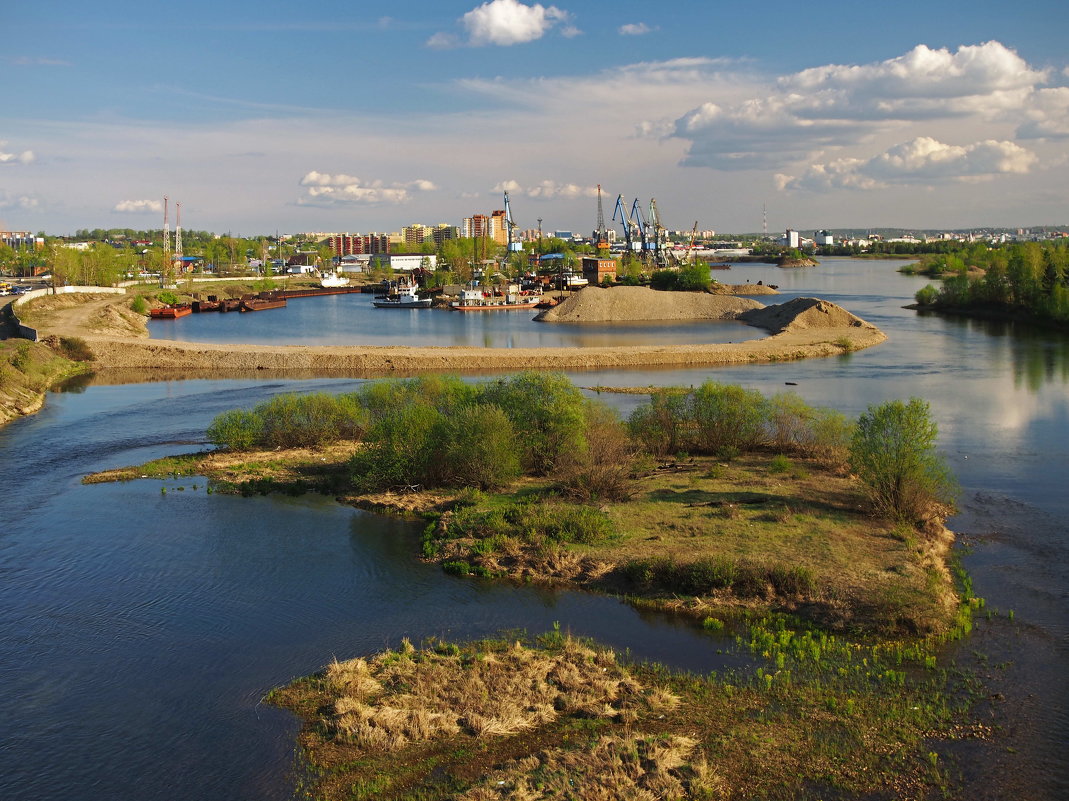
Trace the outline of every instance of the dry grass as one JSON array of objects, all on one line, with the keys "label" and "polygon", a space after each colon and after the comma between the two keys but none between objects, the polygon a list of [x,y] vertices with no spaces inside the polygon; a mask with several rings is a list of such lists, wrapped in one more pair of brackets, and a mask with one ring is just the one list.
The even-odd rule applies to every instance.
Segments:
[{"label": "dry grass", "polygon": [[[648,705],[641,686],[618,664],[612,651],[592,649],[566,637],[561,647],[552,651],[533,650],[517,642],[499,651],[462,652],[451,648],[415,650],[407,643],[398,651],[387,651],[369,659],[360,658],[329,664],[322,680],[333,709],[328,723],[334,733],[362,749],[396,751],[414,743],[450,737],[462,732],[480,738],[507,736],[550,724],[562,716],[614,719],[629,707]],[[649,703],[663,704],[663,693],[658,693]]]},{"label": "dry grass", "polygon": [[725,797],[722,782],[701,756],[695,740],[683,736],[637,734],[630,736],[603,736],[589,749],[579,751],[552,749],[515,761],[493,775],[488,781],[458,796],[461,801],[544,801],[581,798],[585,801],[618,801],[622,799],[651,799],[716,798]]}]

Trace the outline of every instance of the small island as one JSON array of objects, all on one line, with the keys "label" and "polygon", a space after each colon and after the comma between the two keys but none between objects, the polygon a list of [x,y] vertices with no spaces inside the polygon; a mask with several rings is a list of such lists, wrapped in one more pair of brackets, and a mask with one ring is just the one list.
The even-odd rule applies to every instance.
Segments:
[{"label": "small island", "polygon": [[941,523],[952,502],[952,481],[933,452],[934,429],[920,400],[874,407],[855,423],[786,393],[771,397],[711,381],[697,388],[596,388],[599,392],[638,391],[650,396],[624,423],[604,404],[588,399],[561,374],[524,373],[475,385],[445,376],[375,382],[350,395],[278,396],[253,408],[219,415],[207,434],[224,448],[92,476],[85,481],[208,475],[213,490],[240,493],[322,491],[358,507],[425,518],[427,526],[412,553],[468,580],[533,582],[610,593],[691,620],[747,666],[702,678],[638,663],[560,631],[473,643],[426,642],[330,663],[322,672],[273,691],[267,700],[297,712],[306,722],[301,738],[315,796],[326,798],[556,798],[646,792],[691,797],[804,797],[815,787],[857,797],[892,785],[919,796],[947,784],[939,742],[985,735],[936,663],[939,644],[967,632],[978,600],[955,588],[948,554],[953,537]]}]

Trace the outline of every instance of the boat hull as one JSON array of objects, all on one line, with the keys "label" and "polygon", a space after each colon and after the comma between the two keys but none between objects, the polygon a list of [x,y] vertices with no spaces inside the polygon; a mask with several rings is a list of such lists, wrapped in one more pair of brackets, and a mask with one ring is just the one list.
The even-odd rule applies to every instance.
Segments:
[{"label": "boat hull", "polygon": [[504,311],[534,309],[540,301],[532,300],[523,302],[511,303],[494,303],[490,302],[484,303],[475,303],[455,302],[449,306],[451,309],[457,311]]},{"label": "boat hull", "polygon": [[193,313],[191,306],[187,305],[172,306],[150,309],[150,317],[154,319],[175,319],[189,315]]},{"label": "boat hull", "polygon": [[414,309],[419,309],[430,308],[432,301],[428,298],[415,301],[393,301],[386,299],[373,301],[374,307],[379,308]]}]

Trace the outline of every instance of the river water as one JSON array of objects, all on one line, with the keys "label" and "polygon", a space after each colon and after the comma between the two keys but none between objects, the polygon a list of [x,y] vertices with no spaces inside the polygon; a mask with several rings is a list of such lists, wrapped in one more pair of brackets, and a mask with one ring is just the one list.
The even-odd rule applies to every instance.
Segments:
[{"label": "river water", "polygon": [[[0,676],[9,701],[0,708],[0,799],[289,799],[296,721],[258,701],[272,687],[318,669],[333,656],[345,658],[433,635],[463,640],[519,627],[537,633],[557,622],[573,631],[686,670],[705,671],[733,665],[717,641],[683,623],[596,596],[453,579],[413,558],[419,525],[370,515],[315,496],[239,498],[207,494],[203,479],[83,486],[79,478],[88,472],[203,447],[203,431],[214,414],[289,390],[351,390],[359,379],[192,380],[116,385],[93,383],[50,396],[42,412],[0,430],[4,488],[0,504]],[[940,428],[940,446],[962,484],[961,513],[949,522],[967,545],[962,556],[978,594],[1002,614],[979,620],[973,637],[946,655],[979,671],[994,699],[979,710],[1002,731],[995,744],[965,744],[957,757],[971,798],[1061,799],[1069,796],[1069,684],[1064,667],[1069,656],[1069,499],[1069,337],[1012,326],[924,316],[901,308],[926,281],[896,274],[897,262],[839,260],[808,269],[772,271],[766,266],[735,268],[731,280],[777,281],[787,299],[805,294],[830,299],[882,328],[891,338],[886,344],[842,357],[772,365],[677,371],[597,371],[573,375],[580,387],[691,384],[714,378],[771,393],[790,387],[808,400],[856,414],[872,403],[916,395],[929,401]],[[381,311],[381,315],[440,315],[437,325],[476,326],[465,314]],[[600,397],[625,412],[642,398],[602,393]],[[517,344],[541,325],[513,316]],[[276,343],[300,342],[297,332],[276,333]],[[474,336],[509,347],[494,331]],[[617,331],[591,329],[587,335],[613,339]],[[431,344],[443,344],[451,333],[438,331]]]}]

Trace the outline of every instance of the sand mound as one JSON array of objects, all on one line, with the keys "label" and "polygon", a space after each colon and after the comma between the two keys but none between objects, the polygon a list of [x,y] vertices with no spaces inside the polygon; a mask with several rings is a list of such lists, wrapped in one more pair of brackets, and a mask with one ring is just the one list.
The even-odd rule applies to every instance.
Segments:
[{"label": "sand mound", "polygon": [[745,311],[763,308],[757,301],[731,296],[700,293],[656,291],[646,287],[622,287],[604,288],[590,286],[573,295],[559,305],[538,315],[535,319],[546,322],[588,322],[678,320],[734,320]]},{"label": "sand mound", "polygon": [[737,317],[744,322],[775,332],[867,326],[865,322],[836,304],[815,298],[798,298],[786,303],[745,311]]},{"label": "sand mound", "polygon": [[764,284],[755,284],[751,283],[739,284],[719,284],[713,284],[710,288],[710,292],[717,295],[737,295],[744,296],[767,295],[775,295],[780,293],[774,288]]}]

